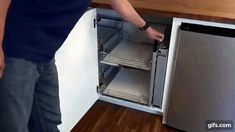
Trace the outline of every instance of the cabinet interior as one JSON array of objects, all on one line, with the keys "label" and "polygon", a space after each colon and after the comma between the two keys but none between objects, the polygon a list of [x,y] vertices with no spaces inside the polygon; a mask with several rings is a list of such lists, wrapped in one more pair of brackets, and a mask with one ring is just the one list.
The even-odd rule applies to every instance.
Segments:
[{"label": "cabinet interior", "polygon": [[[100,86],[98,92],[106,96],[122,99],[133,102],[146,105],[152,105],[153,91],[153,85],[154,81],[153,76],[156,70],[153,66],[155,67],[156,55],[154,50],[156,47],[156,43],[152,40],[147,37],[146,33],[141,31],[133,25],[123,20],[114,12],[107,10],[98,10],[98,44],[99,66],[99,78]],[[153,19],[147,17],[148,20],[150,20],[151,26],[155,28],[160,32],[165,33],[169,25],[170,20],[162,22],[156,21],[154,17]]]}]

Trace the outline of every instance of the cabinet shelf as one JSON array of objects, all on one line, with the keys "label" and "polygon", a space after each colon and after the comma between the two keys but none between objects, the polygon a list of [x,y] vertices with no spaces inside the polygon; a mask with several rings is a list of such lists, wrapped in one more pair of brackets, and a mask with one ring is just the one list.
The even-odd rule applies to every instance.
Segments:
[{"label": "cabinet shelf", "polygon": [[133,69],[121,68],[120,70],[112,81],[104,91],[103,94],[110,96],[111,96],[124,99],[131,101],[136,102],[143,104],[148,104],[150,78],[150,73],[146,71],[139,70]]},{"label": "cabinet shelf", "polygon": [[142,69],[150,71],[151,68],[152,52],[153,45],[151,44],[139,43],[134,43],[129,41],[123,40],[111,51],[111,53],[106,56],[102,61],[101,59],[101,63],[108,64],[128,66],[130,67]]}]

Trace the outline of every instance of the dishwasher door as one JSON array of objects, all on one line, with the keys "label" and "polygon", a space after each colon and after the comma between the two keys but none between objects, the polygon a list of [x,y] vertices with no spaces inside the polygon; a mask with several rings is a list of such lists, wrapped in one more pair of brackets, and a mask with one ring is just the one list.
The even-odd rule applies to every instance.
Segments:
[{"label": "dishwasher door", "polygon": [[[182,23],[179,33],[178,40],[178,46],[176,52],[176,62],[174,67],[169,106],[166,115],[166,124],[178,129],[190,132],[201,132],[208,131],[208,126],[206,123],[209,121],[226,121],[231,123],[235,123],[235,100],[234,102],[235,94],[235,30],[229,29],[198,25]],[[227,132],[234,131],[231,127]]]}]

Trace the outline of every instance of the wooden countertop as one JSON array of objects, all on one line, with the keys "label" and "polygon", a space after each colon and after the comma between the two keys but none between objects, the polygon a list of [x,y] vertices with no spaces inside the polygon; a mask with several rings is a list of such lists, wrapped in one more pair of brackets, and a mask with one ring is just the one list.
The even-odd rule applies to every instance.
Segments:
[{"label": "wooden countertop", "polygon": [[[130,2],[139,13],[144,14],[163,16],[184,18],[197,19],[211,21],[223,22],[228,23],[234,23],[235,25],[235,0],[129,0]],[[109,4],[110,0],[93,0],[92,5],[92,7],[108,8],[112,8]]]}]

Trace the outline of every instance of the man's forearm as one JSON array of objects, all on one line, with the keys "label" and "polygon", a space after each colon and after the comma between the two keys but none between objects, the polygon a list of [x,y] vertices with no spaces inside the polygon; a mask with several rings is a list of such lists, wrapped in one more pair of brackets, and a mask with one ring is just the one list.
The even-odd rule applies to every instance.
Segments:
[{"label": "man's forearm", "polygon": [[113,8],[114,9],[126,20],[130,22],[136,26],[139,27],[143,27],[145,24],[145,22],[134,9],[131,5],[127,0],[111,0],[111,4]]},{"label": "man's forearm", "polygon": [[164,35],[151,27],[145,22],[142,18],[135,10],[129,2],[128,0],[111,0],[111,4],[114,10],[116,10],[124,19],[138,27],[143,29],[151,39],[159,41],[163,41],[164,37]]},{"label": "man's forearm", "polygon": [[0,0],[0,50],[2,48],[3,36],[4,36],[5,24],[6,17],[9,5],[10,5],[10,0]]}]

